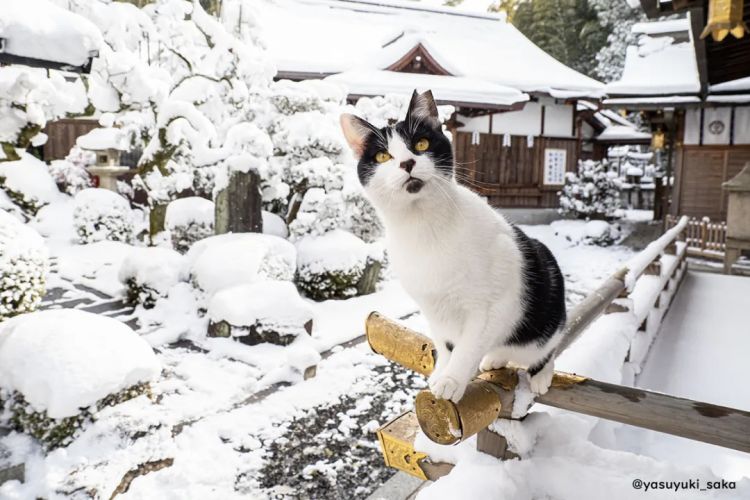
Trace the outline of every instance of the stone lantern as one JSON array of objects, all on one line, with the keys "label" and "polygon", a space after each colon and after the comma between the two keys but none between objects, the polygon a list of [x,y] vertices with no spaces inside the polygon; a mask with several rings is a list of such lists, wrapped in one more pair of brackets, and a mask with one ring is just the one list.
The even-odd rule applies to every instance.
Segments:
[{"label": "stone lantern", "polygon": [[117,178],[130,170],[129,167],[120,165],[120,157],[122,152],[128,149],[127,135],[117,128],[97,128],[78,138],[76,144],[82,149],[94,152],[96,156],[95,164],[85,168],[96,179],[99,187],[117,192]]},{"label": "stone lantern", "polygon": [[723,187],[727,193],[728,199],[726,246],[724,269],[725,274],[731,274],[732,265],[738,260],[743,250],[750,250],[750,162],[747,162],[740,173],[730,180],[723,183]]}]

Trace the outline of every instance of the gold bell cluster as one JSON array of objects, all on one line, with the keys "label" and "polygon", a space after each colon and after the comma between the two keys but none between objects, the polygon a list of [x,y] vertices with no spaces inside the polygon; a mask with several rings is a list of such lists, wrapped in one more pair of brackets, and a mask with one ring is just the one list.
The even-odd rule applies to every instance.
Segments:
[{"label": "gold bell cluster", "polygon": [[720,42],[730,33],[736,38],[742,38],[749,29],[743,21],[743,0],[710,0],[708,8],[708,23],[699,38],[704,39],[710,34],[715,41]]}]

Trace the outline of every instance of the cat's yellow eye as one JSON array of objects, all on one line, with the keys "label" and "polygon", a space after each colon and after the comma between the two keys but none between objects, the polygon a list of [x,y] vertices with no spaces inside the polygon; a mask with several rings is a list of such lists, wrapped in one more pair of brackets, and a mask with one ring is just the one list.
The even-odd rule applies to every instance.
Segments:
[{"label": "cat's yellow eye", "polygon": [[386,152],[382,151],[377,153],[376,152],[375,159],[377,163],[383,163],[391,159],[391,155]]},{"label": "cat's yellow eye", "polygon": [[421,139],[415,143],[414,147],[417,152],[422,152],[427,150],[429,146],[429,142],[427,139],[423,138]]}]

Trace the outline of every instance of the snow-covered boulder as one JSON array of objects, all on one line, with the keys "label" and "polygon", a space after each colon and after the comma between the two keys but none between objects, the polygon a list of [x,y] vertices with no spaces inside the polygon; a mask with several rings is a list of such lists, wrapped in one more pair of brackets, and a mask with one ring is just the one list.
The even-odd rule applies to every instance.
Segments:
[{"label": "snow-covered boulder", "polygon": [[149,392],[149,383],[160,373],[160,365],[151,347],[125,324],[107,317],[72,309],[62,309],[37,312],[18,316],[0,324],[0,404],[4,409],[5,424],[34,436],[48,448],[67,445],[77,430],[91,419],[98,410]]},{"label": "snow-covered boulder", "polygon": [[29,154],[24,153],[19,161],[0,162],[0,189],[4,190],[13,201],[27,213],[34,214],[43,206],[50,203],[60,196],[57,186],[46,164]]},{"label": "snow-covered boulder", "polygon": [[133,214],[128,202],[125,198],[112,191],[99,188],[88,188],[76,193],[74,200],[75,204],[74,211],[74,223],[80,243],[85,244],[104,240],[130,242],[133,235]]},{"label": "snow-covered boulder", "polygon": [[226,288],[216,293],[210,301],[208,308],[209,324],[209,336],[220,337],[231,337],[245,344],[254,345],[265,342],[280,345],[288,345],[300,335],[311,334],[312,330],[313,314],[311,306],[301,298],[294,285],[287,281],[263,281]]},{"label": "snow-covered boulder", "polygon": [[201,197],[187,197],[171,201],[167,208],[165,219],[165,226],[170,232],[173,246],[179,253],[186,253],[195,242],[213,235],[214,231],[214,202]]},{"label": "snow-covered boulder", "polygon": [[257,233],[228,233],[207,238],[196,243],[186,255],[187,273],[191,282],[198,288],[210,295],[222,289],[235,285],[267,280],[291,281],[294,276],[297,255],[294,245],[284,239],[275,236]]},{"label": "snow-covered boulder", "polygon": [[0,211],[0,321],[15,315],[33,311],[40,302],[45,292],[45,278],[48,268],[48,253],[42,237],[34,230],[23,224],[13,216],[4,211]]},{"label": "snow-covered boulder", "polygon": [[342,299],[373,292],[379,276],[383,258],[382,250],[376,245],[369,245],[349,232],[337,229],[320,236],[307,236],[297,241],[297,272],[295,280],[299,288],[309,297],[315,300]]},{"label": "snow-covered boulder", "polygon": [[167,296],[169,289],[180,282],[183,264],[183,256],[174,250],[158,247],[140,247],[135,249],[124,259],[118,274],[119,281],[127,287],[127,296],[130,303],[142,305],[148,309],[154,306],[158,298]]},{"label": "snow-covered boulder", "polygon": [[283,238],[287,238],[289,234],[288,228],[283,218],[271,212],[262,210],[263,233],[276,236]]}]

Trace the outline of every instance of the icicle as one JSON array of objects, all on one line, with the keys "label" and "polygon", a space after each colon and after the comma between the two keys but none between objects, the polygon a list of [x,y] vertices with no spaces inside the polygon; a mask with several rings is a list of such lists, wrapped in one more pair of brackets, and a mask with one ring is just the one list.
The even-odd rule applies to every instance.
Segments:
[{"label": "icicle", "polygon": [[475,132],[472,132],[471,140],[471,144],[474,145],[479,145],[480,143],[480,133],[477,131],[473,131]]},{"label": "icicle", "polygon": [[503,147],[510,147],[511,145],[511,135],[507,133],[505,133],[503,137]]},{"label": "icicle", "polygon": [[527,135],[527,147],[529,148],[533,148],[534,146],[534,136],[530,134],[531,135]]}]

